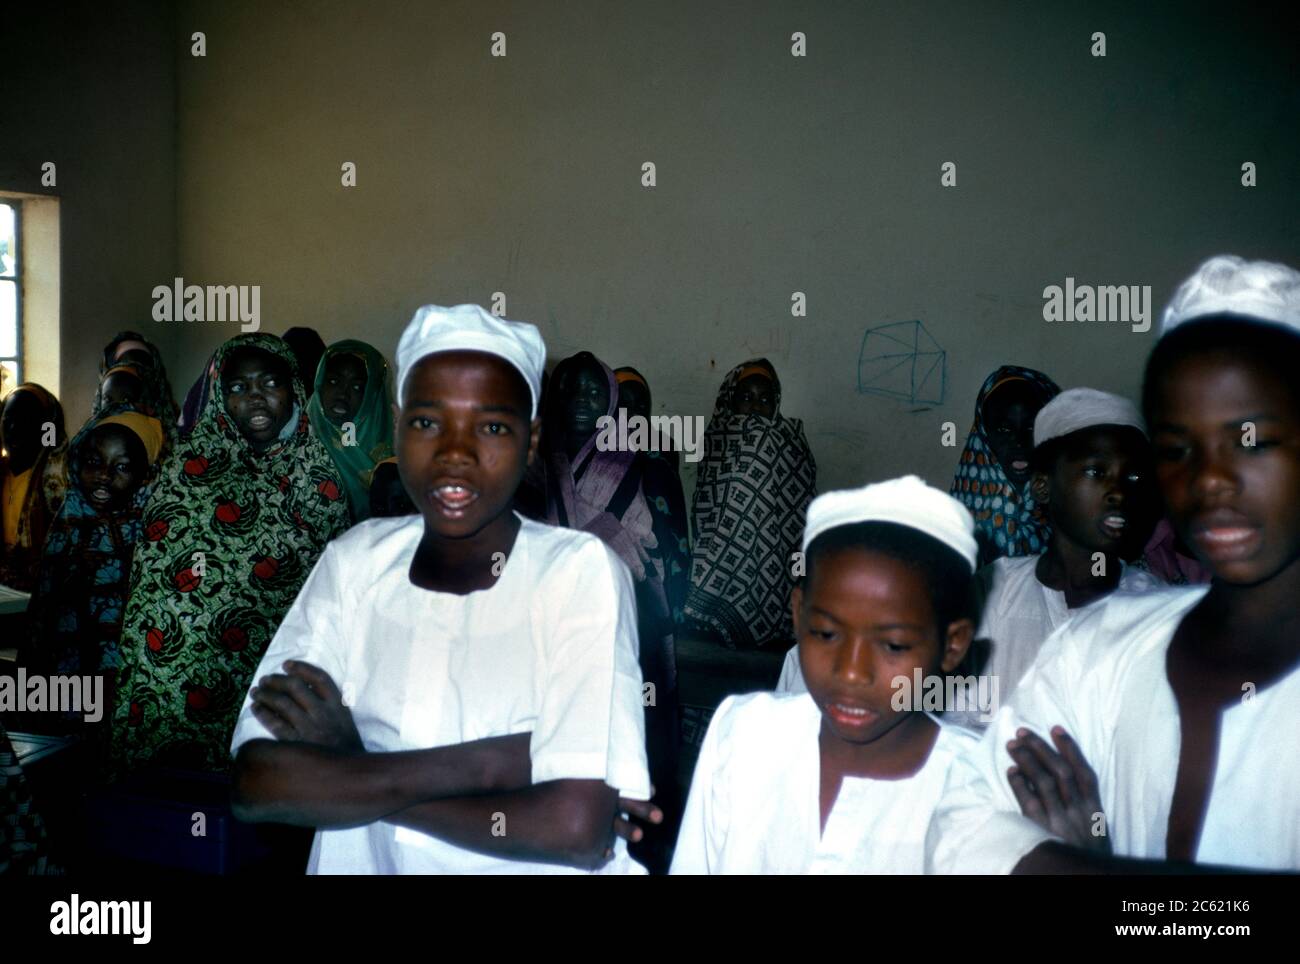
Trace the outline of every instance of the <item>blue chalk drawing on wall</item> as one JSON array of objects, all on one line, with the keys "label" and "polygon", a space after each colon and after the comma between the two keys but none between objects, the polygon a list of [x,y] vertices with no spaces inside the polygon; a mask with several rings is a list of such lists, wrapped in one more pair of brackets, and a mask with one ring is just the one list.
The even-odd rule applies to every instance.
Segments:
[{"label": "blue chalk drawing on wall", "polygon": [[888,324],[866,330],[860,348],[857,372],[857,389],[860,394],[879,395],[914,404],[940,404],[944,401],[946,386],[946,354],[920,321],[915,320]]}]

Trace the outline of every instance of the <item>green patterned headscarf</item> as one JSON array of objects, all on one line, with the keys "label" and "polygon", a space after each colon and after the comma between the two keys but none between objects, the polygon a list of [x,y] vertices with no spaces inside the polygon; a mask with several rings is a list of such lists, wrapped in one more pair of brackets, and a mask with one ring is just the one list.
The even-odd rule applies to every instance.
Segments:
[{"label": "green patterned headscarf", "polygon": [[300,380],[293,378],[294,413],[278,441],[259,455],[238,429],[225,406],[220,376],[233,349],[257,348],[277,356],[293,371],[293,355],[279,337],[260,333],[235,336],[216,351],[206,373],[204,401],[192,433],[181,438],[166,460],[142,515],[143,538],[136,544],[120,646],[123,665],[118,678],[113,724],[111,769],[117,774],[151,765],[221,772],[229,767],[229,739],[253,675],[279,624],[328,541],[348,526],[348,512],[339,474],[321,442],[310,432]]},{"label": "green patterned headscarf", "polygon": [[[368,344],[355,340],[343,340],[330,345],[322,356],[316,371],[313,393],[307,404],[307,412],[313,430],[328,452],[340,472],[354,522],[360,522],[370,516],[369,489],[375,465],[393,455],[392,395],[388,364],[381,353]],[[347,439],[342,427],[335,425],[325,414],[321,400],[321,388],[325,381],[328,361],[339,354],[351,354],[362,360],[365,366],[367,382],[361,405],[352,421],[353,432]]]}]

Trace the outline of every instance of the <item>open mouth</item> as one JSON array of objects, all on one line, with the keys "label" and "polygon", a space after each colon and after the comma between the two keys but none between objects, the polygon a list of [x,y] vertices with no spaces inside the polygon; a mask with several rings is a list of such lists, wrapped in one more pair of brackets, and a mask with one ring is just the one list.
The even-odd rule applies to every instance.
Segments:
[{"label": "open mouth", "polygon": [[832,703],[827,706],[827,714],[840,726],[855,728],[868,726],[879,719],[879,714],[865,707],[839,703]]},{"label": "open mouth", "polygon": [[272,418],[268,415],[259,413],[251,416],[248,421],[249,427],[256,431],[261,431],[267,428],[272,424]]},{"label": "open mouth", "polygon": [[1247,556],[1254,552],[1258,545],[1260,535],[1258,528],[1249,526],[1219,526],[1193,530],[1192,539],[1208,558],[1217,561],[1229,561]]},{"label": "open mouth", "polygon": [[1124,515],[1116,513],[1106,515],[1101,521],[1100,527],[1104,534],[1112,538],[1119,538],[1124,535],[1128,521]]},{"label": "open mouth", "polygon": [[447,483],[433,487],[429,491],[430,499],[442,510],[445,515],[456,516],[462,515],[479,496],[477,492],[462,483]]},{"label": "open mouth", "polygon": [[111,493],[106,488],[95,488],[90,493],[90,497],[94,502],[101,503],[110,501],[112,497]]},{"label": "open mouth", "polygon": [[1029,469],[1029,461],[1022,459],[1016,459],[1011,462],[1011,468],[1016,472],[1023,473]]}]

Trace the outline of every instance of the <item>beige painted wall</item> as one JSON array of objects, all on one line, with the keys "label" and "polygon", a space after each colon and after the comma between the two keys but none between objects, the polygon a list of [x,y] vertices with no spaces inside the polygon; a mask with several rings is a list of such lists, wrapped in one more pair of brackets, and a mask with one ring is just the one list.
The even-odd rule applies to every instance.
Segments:
[{"label": "beige painted wall", "polygon": [[[360,335],[390,354],[403,324],[422,302],[486,302],[497,289],[507,293],[509,316],[539,323],[555,358],[583,348],[648,374],[659,411],[708,415],[721,374],[743,358],[768,353],[784,376],[786,413],[804,418],[828,488],[913,470],[946,485],[958,452],[940,445],[940,424],[951,419],[964,436],[978,384],[1003,361],[1043,368],[1061,383],[1134,392],[1151,338],[1115,324],[1048,325],[1041,317],[1043,288],[1072,276],[1084,283],[1152,285],[1155,310],[1200,258],[1224,250],[1300,263],[1296,48],[1268,19],[1205,4],[1095,5],[1085,14],[1033,4],[499,2],[262,3],[183,2],[176,17],[178,269],[192,283],[261,284],[264,328],[314,325],[328,340]],[[856,364],[865,329],[919,318],[948,354],[944,403],[914,404],[858,393]],[[168,329],[178,392],[231,327],[181,323]],[[139,305],[146,271],[96,281],[127,305]],[[206,32],[207,57],[184,55],[192,31]],[[790,317],[791,291],[808,294],[808,318]],[[489,57],[491,32],[506,32],[508,57]],[[142,113],[166,98],[137,81]],[[1240,186],[1242,161],[1258,164],[1258,188]],[[958,186],[940,187],[941,162],[957,162]],[[357,163],[358,187],[341,187],[340,164]],[[808,57],[790,56],[790,34],[807,34]],[[1091,34],[1106,31],[1107,57],[1090,56]],[[657,187],[640,186],[642,162],[657,164]],[[152,186],[152,211],[166,215],[165,189]],[[117,186],[144,192],[144,177]]]},{"label": "beige painted wall", "polygon": [[[97,384],[99,352],[117,330],[149,325],[150,289],[173,275],[175,260],[175,64],[173,12],[168,4],[130,0],[118,3],[7,4],[0,33],[0,58],[5,80],[0,105],[0,189],[59,197],[61,328],[57,338],[35,326],[29,327],[27,347],[42,356],[29,362],[30,371],[48,379],[57,360],[61,397],[71,432],[86,419]],[[57,182],[54,187],[41,186],[41,164],[55,162]],[[170,350],[170,333],[152,332]],[[48,349],[56,344],[57,359],[48,357]]]}]

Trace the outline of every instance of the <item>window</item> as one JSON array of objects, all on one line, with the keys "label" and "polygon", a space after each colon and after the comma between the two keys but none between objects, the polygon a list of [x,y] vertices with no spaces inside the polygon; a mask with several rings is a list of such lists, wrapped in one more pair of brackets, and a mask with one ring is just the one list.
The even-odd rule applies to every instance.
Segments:
[{"label": "window", "polygon": [[19,242],[21,209],[19,202],[0,199],[0,397],[6,395],[22,381],[22,326],[21,271]]}]

